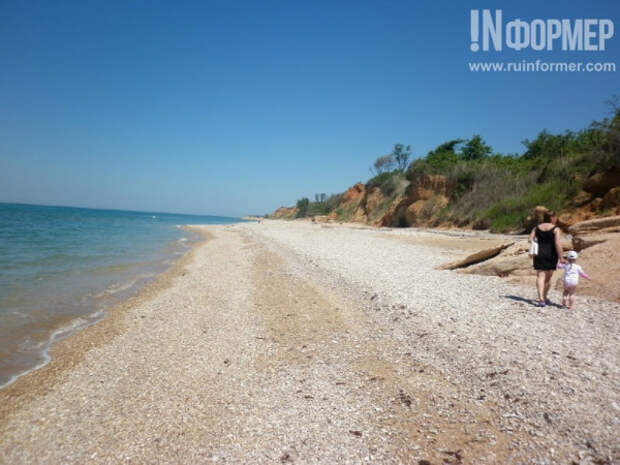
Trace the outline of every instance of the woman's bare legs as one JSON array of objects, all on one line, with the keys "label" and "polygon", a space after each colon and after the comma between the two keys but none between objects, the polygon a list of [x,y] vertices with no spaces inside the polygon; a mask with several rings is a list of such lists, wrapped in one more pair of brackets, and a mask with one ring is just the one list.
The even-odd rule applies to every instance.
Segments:
[{"label": "woman's bare legs", "polygon": [[547,295],[550,289],[551,285],[551,281],[553,274],[554,270],[537,270],[537,287],[538,297],[539,303],[544,304],[547,298]]},{"label": "woman's bare legs", "polygon": [[551,286],[551,282],[554,271],[552,270],[546,270],[544,273],[545,278],[544,289],[543,301],[546,301]]},{"label": "woman's bare legs", "polygon": [[538,299],[540,303],[544,303],[545,299],[545,283],[546,279],[545,277],[546,273],[545,271],[537,270],[537,280],[536,282],[538,295]]}]

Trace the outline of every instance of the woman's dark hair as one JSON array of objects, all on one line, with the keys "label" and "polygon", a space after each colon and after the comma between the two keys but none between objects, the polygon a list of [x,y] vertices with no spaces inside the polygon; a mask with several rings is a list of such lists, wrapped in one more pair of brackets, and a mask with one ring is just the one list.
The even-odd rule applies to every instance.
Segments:
[{"label": "woman's dark hair", "polygon": [[543,222],[547,223],[552,221],[553,217],[557,216],[556,215],[554,211],[545,211],[543,214]]}]

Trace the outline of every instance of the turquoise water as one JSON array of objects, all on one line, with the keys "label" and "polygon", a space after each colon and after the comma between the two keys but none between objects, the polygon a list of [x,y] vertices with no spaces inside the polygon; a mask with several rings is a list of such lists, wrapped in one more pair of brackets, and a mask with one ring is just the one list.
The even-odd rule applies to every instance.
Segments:
[{"label": "turquoise water", "polygon": [[158,273],[168,268],[198,237],[179,226],[187,224],[221,224],[239,222],[236,218],[73,208],[0,203],[0,386],[8,384],[18,375],[42,365],[48,360],[47,352],[53,341],[102,318],[104,309],[134,294]]}]

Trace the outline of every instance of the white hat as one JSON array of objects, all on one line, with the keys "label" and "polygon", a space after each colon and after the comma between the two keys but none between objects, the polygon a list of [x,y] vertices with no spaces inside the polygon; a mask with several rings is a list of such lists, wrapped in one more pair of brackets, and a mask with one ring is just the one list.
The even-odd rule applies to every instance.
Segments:
[{"label": "white hat", "polygon": [[566,254],[567,259],[577,259],[578,257],[578,253],[576,251],[572,250]]}]

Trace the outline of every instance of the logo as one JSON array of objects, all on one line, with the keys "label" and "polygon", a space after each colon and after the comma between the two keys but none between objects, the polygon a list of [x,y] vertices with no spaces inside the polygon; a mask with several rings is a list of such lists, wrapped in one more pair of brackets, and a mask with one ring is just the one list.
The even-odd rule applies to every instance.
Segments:
[{"label": "logo", "polygon": [[528,49],[536,51],[551,50],[572,51],[605,51],[607,43],[614,35],[614,22],[609,18],[555,19],[535,19],[528,21],[517,18],[504,22],[502,10],[494,10],[494,14],[488,9],[478,10],[473,8],[470,12],[470,50],[474,52],[501,51],[506,48],[518,51]]}]

